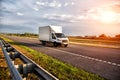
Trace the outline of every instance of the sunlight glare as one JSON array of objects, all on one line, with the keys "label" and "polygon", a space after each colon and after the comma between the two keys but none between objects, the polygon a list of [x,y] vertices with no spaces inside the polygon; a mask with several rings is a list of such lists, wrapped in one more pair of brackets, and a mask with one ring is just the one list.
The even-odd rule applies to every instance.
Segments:
[{"label": "sunlight glare", "polygon": [[116,13],[111,11],[103,11],[101,12],[99,17],[102,22],[109,23],[114,22],[116,19]]}]

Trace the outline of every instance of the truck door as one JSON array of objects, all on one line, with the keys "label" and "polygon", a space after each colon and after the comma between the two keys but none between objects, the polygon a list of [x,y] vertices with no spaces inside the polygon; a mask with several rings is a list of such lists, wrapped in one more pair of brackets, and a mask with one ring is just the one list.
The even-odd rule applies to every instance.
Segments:
[{"label": "truck door", "polygon": [[51,34],[52,38],[52,42],[56,42],[56,37],[54,33]]}]

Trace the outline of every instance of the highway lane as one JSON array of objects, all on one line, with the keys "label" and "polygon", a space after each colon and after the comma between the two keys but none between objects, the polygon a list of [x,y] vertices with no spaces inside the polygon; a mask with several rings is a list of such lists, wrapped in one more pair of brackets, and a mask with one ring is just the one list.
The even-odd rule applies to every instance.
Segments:
[{"label": "highway lane", "polygon": [[120,49],[106,48],[99,47],[85,46],[78,45],[74,44],[70,44],[68,48],[60,47],[54,48],[56,47],[51,47],[51,45],[43,46],[42,46],[38,40],[38,39],[25,38],[21,37],[12,37],[14,36],[10,37],[9,36],[7,37],[15,41],[20,43],[21,44],[25,45],[39,51],[44,53],[55,58],[67,63],[71,64],[76,67],[81,68],[89,72],[91,72],[99,75],[108,79],[109,80],[119,80],[120,78]]},{"label": "highway lane", "polygon": [[120,64],[120,49],[106,48],[101,47],[89,46],[81,46],[78,44],[79,45],[70,44],[69,48],[64,48],[62,47],[58,49],[63,50],[77,54],[87,56],[94,58],[100,59],[101,60],[110,61],[111,62]]}]

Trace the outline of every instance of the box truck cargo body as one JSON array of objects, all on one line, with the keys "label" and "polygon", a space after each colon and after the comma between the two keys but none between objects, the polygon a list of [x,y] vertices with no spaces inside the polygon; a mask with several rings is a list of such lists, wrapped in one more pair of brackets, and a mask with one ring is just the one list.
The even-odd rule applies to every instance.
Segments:
[{"label": "box truck cargo body", "polygon": [[69,43],[69,41],[67,37],[62,33],[62,27],[60,26],[42,26],[44,27],[39,27],[39,39],[42,43],[44,45],[47,43],[53,43],[54,46],[63,45],[65,47],[67,47]]}]

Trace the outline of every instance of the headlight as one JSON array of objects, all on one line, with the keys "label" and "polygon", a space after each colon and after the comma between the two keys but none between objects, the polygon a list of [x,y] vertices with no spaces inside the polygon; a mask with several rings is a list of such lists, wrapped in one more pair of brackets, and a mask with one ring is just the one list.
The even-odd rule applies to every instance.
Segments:
[{"label": "headlight", "polygon": [[62,42],[68,42],[68,40],[62,40]]}]

